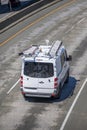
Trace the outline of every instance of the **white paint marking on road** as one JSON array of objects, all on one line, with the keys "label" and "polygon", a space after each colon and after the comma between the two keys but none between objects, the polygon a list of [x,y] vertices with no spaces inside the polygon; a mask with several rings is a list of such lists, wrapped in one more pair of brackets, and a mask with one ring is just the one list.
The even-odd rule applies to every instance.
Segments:
[{"label": "white paint marking on road", "polygon": [[60,130],[64,130],[64,128],[66,124],[71,113],[80,95],[87,81],[87,77],[84,82],[77,95],[70,108],[62,124],[60,128]]},{"label": "white paint marking on road", "polygon": [[69,30],[65,32],[66,34],[72,31],[74,27],[73,25]]},{"label": "white paint marking on road", "polygon": [[85,20],[85,17],[83,18],[80,20],[79,20],[77,24],[79,24]]},{"label": "white paint marking on road", "polygon": [[20,79],[10,88],[10,90],[6,93],[8,94],[15,88],[18,83],[19,83]]}]

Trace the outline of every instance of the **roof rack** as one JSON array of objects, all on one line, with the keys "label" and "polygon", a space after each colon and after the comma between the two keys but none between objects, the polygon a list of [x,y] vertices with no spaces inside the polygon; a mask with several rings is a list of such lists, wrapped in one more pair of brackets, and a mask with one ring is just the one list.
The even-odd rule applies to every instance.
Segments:
[{"label": "roof rack", "polygon": [[58,40],[52,45],[52,46],[49,52],[49,55],[53,56],[52,57],[56,56],[58,51],[62,44],[62,42]]},{"label": "roof rack", "polygon": [[[31,46],[26,50],[23,52],[19,53],[19,55],[22,55],[26,57],[32,56],[36,56],[34,57],[38,56],[39,53],[42,52],[38,45],[33,45]],[[46,53],[48,54],[43,55],[45,56],[55,57],[56,56],[58,51],[60,48],[62,44],[62,42],[58,40],[56,41],[55,42],[50,49],[49,52]],[[41,53],[40,57],[41,56],[43,56]]]},{"label": "roof rack", "polygon": [[29,47],[30,48],[25,51],[20,53],[18,54],[20,55],[24,55],[26,57],[34,55],[36,50],[38,49],[38,46],[37,45],[33,45]]}]

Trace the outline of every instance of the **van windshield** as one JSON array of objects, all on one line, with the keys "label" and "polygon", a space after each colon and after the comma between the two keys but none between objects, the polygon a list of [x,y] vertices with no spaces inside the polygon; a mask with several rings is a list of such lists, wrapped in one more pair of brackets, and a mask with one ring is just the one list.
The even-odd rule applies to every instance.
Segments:
[{"label": "van windshield", "polygon": [[25,62],[24,67],[24,75],[31,77],[45,78],[52,77],[54,72],[53,71],[53,64],[51,63],[45,63],[37,62],[39,63],[35,62]]}]

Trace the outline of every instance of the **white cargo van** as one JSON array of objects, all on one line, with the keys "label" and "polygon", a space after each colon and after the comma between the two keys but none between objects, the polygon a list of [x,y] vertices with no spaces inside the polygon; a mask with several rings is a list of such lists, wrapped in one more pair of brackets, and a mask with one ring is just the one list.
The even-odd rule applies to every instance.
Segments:
[{"label": "white cargo van", "polygon": [[65,47],[63,46],[61,41],[57,41],[50,45],[39,45],[41,46],[34,45],[30,46],[30,48],[22,53],[19,53],[23,55],[22,58],[22,63],[21,80],[21,90],[24,97],[30,96],[31,97],[59,97],[60,95],[61,89],[65,82],[68,82],[69,78],[69,65],[68,61],[71,60],[71,56],[67,57],[67,53]]}]

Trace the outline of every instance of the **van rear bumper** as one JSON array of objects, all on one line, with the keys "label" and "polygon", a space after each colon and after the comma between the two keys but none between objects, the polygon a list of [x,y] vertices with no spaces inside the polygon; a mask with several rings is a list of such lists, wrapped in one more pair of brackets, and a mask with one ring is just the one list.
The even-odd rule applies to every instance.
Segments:
[{"label": "van rear bumper", "polygon": [[30,97],[37,97],[50,98],[51,96],[51,94],[39,93],[35,94],[37,93],[25,93],[25,96]]},{"label": "van rear bumper", "polygon": [[22,89],[21,88],[22,94],[26,97],[37,97],[50,98],[54,95],[55,97],[57,93],[56,94],[55,89],[43,89],[40,91],[26,91]]}]

